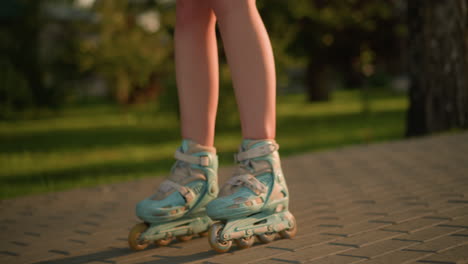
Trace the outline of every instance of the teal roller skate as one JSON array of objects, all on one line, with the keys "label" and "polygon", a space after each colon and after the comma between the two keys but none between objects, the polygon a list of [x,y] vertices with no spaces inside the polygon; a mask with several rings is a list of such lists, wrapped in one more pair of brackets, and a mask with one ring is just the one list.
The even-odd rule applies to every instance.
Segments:
[{"label": "teal roller skate", "polygon": [[137,250],[144,250],[152,241],[160,246],[168,245],[174,237],[181,241],[186,241],[191,239],[194,234],[202,236],[206,234],[213,221],[206,215],[205,208],[206,204],[215,199],[218,193],[217,173],[218,162],[215,148],[203,146],[189,140],[184,140],[181,147],[175,153],[176,162],[171,170],[171,176],[160,185],[156,193],[150,197],[139,202],[136,207],[136,215],[145,222],[133,226],[129,234],[128,240],[130,248]]},{"label": "teal roller skate", "polygon": [[278,152],[278,144],[273,140],[244,140],[236,157],[239,166],[229,181],[222,187],[219,197],[207,205],[207,214],[214,220],[219,220],[211,226],[208,236],[211,247],[216,251],[222,253],[228,251],[234,241],[239,248],[249,248],[254,242],[256,236],[261,243],[268,243],[274,240],[277,233],[283,238],[291,238],[295,236],[297,229],[294,216],[288,211],[289,197],[288,190],[280,164],[280,160]]}]

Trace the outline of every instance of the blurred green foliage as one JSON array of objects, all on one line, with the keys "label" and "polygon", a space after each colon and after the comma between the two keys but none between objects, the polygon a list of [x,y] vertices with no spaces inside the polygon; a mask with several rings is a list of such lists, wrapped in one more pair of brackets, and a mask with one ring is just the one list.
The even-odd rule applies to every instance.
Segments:
[{"label": "blurred green foliage", "polygon": [[[116,99],[121,103],[128,103],[131,95],[134,90],[148,85],[155,75],[169,74],[172,70],[171,55],[173,51],[172,39],[169,33],[164,27],[171,15],[164,12],[158,12],[158,6],[151,0],[137,5],[125,0],[103,0],[96,3],[92,10],[96,16],[96,21],[92,23],[84,22],[81,31],[82,37],[79,44],[79,61],[81,70],[98,73],[105,77],[112,88]],[[149,23],[153,23],[148,29],[143,26]],[[145,16],[151,20],[145,24]]]},{"label": "blurred green foliage", "polygon": [[44,89],[40,85],[34,86],[35,81],[39,79],[38,71],[37,56],[38,50],[35,46],[37,38],[38,8],[38,3],[32,3],[28,6],[25,1],[5,0],[0,8],[0,39],[0,118],[11,118],[16,112],[39,103],[40,99],[36,97],[46,98],[39,93]]},{"label": "blurred green foliage", "polygon": [[[80,7],[75,0],[4,0],[0,5],[0,35],[1,63],[7,65],[0,70],[3,84],[1,101],[3,106],[0,115],[4,117],[26,108],[36,107],[55,107],[75,101],[84,84],[79,81],[94,76],[105,78],[112,99],[123,104],[129,104],[158,99],[160,105],[177,105],[177,95],[172,91],[166,91],[175,87],[173,52],[173,35],[175,20],[175,1],[149,0],[136,1],[122,0],[96,0],[91,7]],[[384,1],[348,0],[297,0],[293,1],[275,0],[259,0],[257,4],[270,34],[274,50],[280,87],[288,87],[291,82],[291,69],[306,69],[302,77],[309,100],[327,100],[332,82],[343,83],[342,87],[359,87],[376,76],[389,76],[406,71],[401,59],[402,47],[406,37],[406,28],[404,18],[405,4],[403,0]],[[227,102],[221,106],[220,112],[235,113],[231,90],[221,91],[221,100]],[[229,87],[230,78],[225,59],[221,57],[221,87]],[[156,19],[157,26],[150,21]],[[219,46],[222,54],[221,41]]]},{"label": "blurred green foliage", "polygon": [[279,65],[280,80],[287,80],[287,68],[293,65],[298,65],[305,68],[305,85],[309,100],[314,101],[327,100],[332,82],[340,81],[346,88],[363,86],[368,79],[372,79],[377,74],[397,75],[405,72],[404,53],[406,35],[405,12],[405,1],[401,0],[388,1],[342,0],[296,0],[292,2],[279,0],[259,1],[261,12],[270,34],[275,50],[276,60]]},{"label": "blurred green foliage", "polygon": [[79,77],[77,52],[76,48],[77,43],[75,27],[74,23],[64,23],[59,19],[53,19],[43,11],[45,3],[71,3],[71,1],[52,1],[5,0],[0,3],[0,54],[0,82],[2,86],[0,94],[0,118],[13,119],[17,118],[19,113],[26,109],[37,109],[41,108],[56,109],[66,104],[66,96],[70,93],[67,83]]},{"label": "blurred green foliage", "polygon": [[[7,118],[13,115],[17,111],[25,108],[33,104],[33,97],[32,95],[25,77],[22,73],[15,69],[15,68],[10,61],[4,59],[0,61],[0,83],[0,117]],[[8,89],[8,87],[15,87],[15,89]]]}]

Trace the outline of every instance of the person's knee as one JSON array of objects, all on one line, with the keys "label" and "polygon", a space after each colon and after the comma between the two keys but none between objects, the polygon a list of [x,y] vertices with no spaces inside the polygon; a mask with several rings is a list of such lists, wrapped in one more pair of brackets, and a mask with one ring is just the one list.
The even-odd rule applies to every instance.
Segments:
[{"label": "person's knee", "polygon": [[252,6],[252,5],[255,6],[255,0],[208,0],[210,1],[210,5],[212,8],[218,20],[220,20],[228,16],[233,13],[242,12],[248,11],[248,8]]},{"label": "person's knee", "polygon": [[208,5],[204,4],[202,5],[203,1],[195,0],[177,0],[176,5],[176,19],[177,27],[182,28],[195,25],[209,21],[212,14],[211,10]]}]

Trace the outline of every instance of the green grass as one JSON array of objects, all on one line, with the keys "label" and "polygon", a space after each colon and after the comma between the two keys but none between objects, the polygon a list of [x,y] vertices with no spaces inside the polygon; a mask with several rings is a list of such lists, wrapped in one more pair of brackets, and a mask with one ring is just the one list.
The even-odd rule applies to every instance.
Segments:
[{"label": "green grass", "polygon": [[[138,178],[166,174],[173,162],[173,152],[180,142],[178,120],[175,114],[158,112],[156,106],[146,105],[124,110],[116,106],[103,104],[71,107],[54,116],[49,115],[41,119],[0,122],[0,199],[24,195],[128,180]],[[334,93],[331,102],[309,104],[305,102],[305,95],[287,95],[278,97],[277,140],[280,144],[282,156],[304,152],[333,148],[341,146],[402,138],[404,134],[404,123],[407,101],[405,96],[382,91],[373,92],[370,96],[370,111],[363,112],[360,93],[356,91],[340,91]],[[236,150],[241,138],[239,122],[237,121],[217,128],[216,143],[219,152],[221,165],[232,164],[232,153]]]}]

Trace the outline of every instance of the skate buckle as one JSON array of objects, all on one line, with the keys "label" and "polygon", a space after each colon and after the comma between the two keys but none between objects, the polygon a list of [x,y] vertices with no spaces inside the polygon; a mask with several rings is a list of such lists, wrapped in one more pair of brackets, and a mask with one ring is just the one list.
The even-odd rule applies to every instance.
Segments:
[{"label": "skate buckle", "polygon": [[203,166],[209,166],[210,164],[210,156],[208,155],[198,156],[194,156],[183,153],[179,150],[177,150],[174,157],[178,160],[180,160],[191,164],[195,164]]},{"label": "skate buckle", "polygon": [[283,211],[284,207],[284,205],[280,204],[275,208],[276,213],[277,212],[278,213],[282,211]]},{"label": "skate buckle", "polygon": [[194,197],[189,188],[184,188],[183,193],[182,191],[180,192],[181,194],[185,199],[187,203],[190,203],[194,198]]},{"label": "skate buckle", "polygon": [[238,162],[245,160],[249,160],[255,158],[261,157],[272,153],[279,149],[279,147],[276,143],[270,142],[269,142],[265,145],[261,146],[250,149],[245,151],[241,151],[237,154],[233,157],[235,157],[235,161]]},{"label": "skate buckle", "polygon": [[200,159],[199,164],[202,166],[209,166],[210,162],[210,157],[208,156],[200,156]]},{"label": "skate buckle", "polygon": [[277,172],[276,174],[278,182],[281,183],[282,183],[282,173],[281,172]]}]

